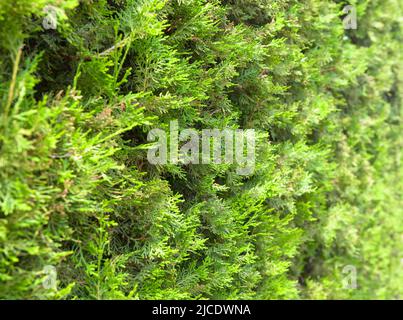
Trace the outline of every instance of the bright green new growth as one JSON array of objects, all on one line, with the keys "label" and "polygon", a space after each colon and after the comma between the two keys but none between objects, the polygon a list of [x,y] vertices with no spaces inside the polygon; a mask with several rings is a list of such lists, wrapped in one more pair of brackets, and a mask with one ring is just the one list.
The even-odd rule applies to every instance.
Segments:
[{"label": "bright green new growth", "polygon": [[[357,8],[358,30],[343,30],[343,1],[317,0],[81,0],[0,1],[0,299],[211,299],[334,299],[403,298],[403,179],[401,165],[402,38],[401,34],[402,4],[400,0],[358,0],[349,2]],[[255,129],[257,138],[255,174],[241,177],[231,164],[153,166],[147,162],[147,133],[153,128],[167,129],[174,118],[182,128]],[[57,12],[57,29],[43,29],[44,6],[53,5]],[[43,286],[46,266],[57,267],[57,289]],[[346,266],[356,267],[358,288],[346,287]]]}]

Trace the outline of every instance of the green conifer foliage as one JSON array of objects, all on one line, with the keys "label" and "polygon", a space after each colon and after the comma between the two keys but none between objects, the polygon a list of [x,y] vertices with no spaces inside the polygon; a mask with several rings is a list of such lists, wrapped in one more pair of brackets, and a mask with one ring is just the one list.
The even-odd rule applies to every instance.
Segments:
[{"label": "green conifer foliage", "polygon": [[[402,52],[401,26],[403,10],[401,0],[357,0],[349,2],[357,9],[358,30],[344,30],[342,10],[346,1],[306,0],[2,0],[0,4],[0,299],[396,299],[403,297],[403,220],[401,152]],[[154,128],[169,129],[170,121],[178,119],[179,129],[254,129],[256,133],[256,167],[252,175],[238,175],[234,164],[184,164],[151,165],[147,159],[147,133]],[[50,287],[45,285],[49,265],[57,269],[57,284]],[[51,9],[57,16],[55,29],[43,27]],[[345,286],[352,266],[355,270],[357,287]]]}]

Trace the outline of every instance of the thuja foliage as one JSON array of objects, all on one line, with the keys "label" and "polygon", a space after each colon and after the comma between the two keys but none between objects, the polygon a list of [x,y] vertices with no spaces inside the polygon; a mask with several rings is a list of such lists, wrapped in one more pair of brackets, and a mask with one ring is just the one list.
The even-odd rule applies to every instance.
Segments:
[{"label": "thuja foliage", "polygon": [[[323,0],[36,0],[1,0],[0,11],[0,299],[324,299],[403,298],[403,221],[401,153],[402,43],[401,28],[402,4],[400,0],[357,0],[352,2]],[[178,119],[180,128],[254,129],[257,135],[255,172],[247,176],[237,175],[235,166],[225,164],[193,165],[170,164],[153,167],[147,160],[147,133],[153,128],[167,129],[171,120]],[[349,3],[357,9],[358,30],[344,30],[342,8]],[[42,27],[49,4],[57,15],[57,29]],[[57,286],[43,286],[47,265],[57,269]],[[356,268],[357,286],[346,286],[346,266]]]}]

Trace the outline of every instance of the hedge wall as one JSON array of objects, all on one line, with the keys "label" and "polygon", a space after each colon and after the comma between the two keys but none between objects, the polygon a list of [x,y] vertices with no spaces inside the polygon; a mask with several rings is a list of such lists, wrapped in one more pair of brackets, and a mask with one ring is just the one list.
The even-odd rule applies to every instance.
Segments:
[{"label": "hedge wall", "polygon": [[[364,299],[403,298],[403,179],[401,167],[402,38],[401,29],[403,6],[400,0],[350,0],[357,11],[358,30],[344,30],[342,10],[347,1],[311,0],[66,0],[1,0],[0,5],[0,299]],[[154,128],[166,128],[176,118],[181,128],[254,129],[257,134],[255,172],[247,176],[238,175],[233,164],[187,165],[174,164],[155,166],[147,162],[147,133]],[[57,288],[44,286],[47,265],[57,268]],[[47,5],[57,12],[57,28],[44,28]],[[357,287],[345,287],[349,269],[356,270]]]}]

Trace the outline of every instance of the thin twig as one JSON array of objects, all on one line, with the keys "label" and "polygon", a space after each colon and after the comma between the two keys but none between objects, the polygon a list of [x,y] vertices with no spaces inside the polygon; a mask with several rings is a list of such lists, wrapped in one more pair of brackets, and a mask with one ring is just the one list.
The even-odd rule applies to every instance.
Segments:
[{"label": "thin twig", "polygon": [[131,40],[131,39],[132,38],[129,37],[125,38],[120,41],[115,45],[108,49],[98,54],[98,56],[103,57],[101,56],[106,56],[108,55],[115,50],[122,47],[126,45],[127,42]]},{"label": "thin twig", "polygon": [[14,98],[14,94],[16,82],[17,75],[20,61],[21,58],[23,45],[18,49],[16,57],[13,67],[12,77],[8,94],[8,97],[6,105],[4,114],[6,119],[7,119],[10,107]]}]

